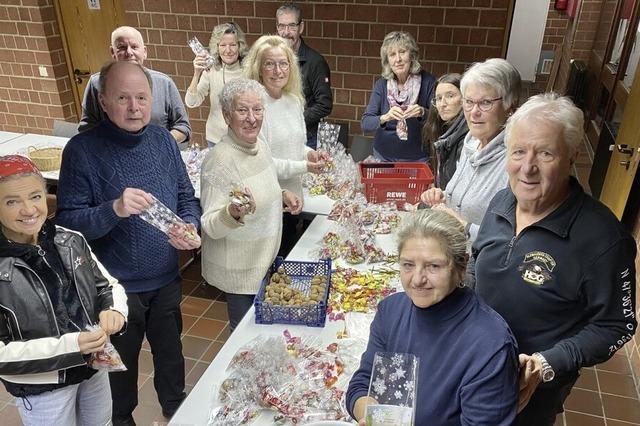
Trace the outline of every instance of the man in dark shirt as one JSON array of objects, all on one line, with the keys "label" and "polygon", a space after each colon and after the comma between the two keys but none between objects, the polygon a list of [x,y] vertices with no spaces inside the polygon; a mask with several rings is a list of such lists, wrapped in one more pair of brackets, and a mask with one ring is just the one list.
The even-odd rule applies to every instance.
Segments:
[{"label": "man in dark shirt", "polygon": [[316,150],[318,122],[331,113],[333,103],[330,85],[330,68],[322,55],[305,44],[301,36],[304,30],[304,25],[300,8],[292,3],[285,3],[277,9],[276,14],[277,25],[276,26],[278,34],[286,40],[291,48],[297,54],[303,81],[303,87],[306,104],[304,114],[307,133],[307,145]]}]

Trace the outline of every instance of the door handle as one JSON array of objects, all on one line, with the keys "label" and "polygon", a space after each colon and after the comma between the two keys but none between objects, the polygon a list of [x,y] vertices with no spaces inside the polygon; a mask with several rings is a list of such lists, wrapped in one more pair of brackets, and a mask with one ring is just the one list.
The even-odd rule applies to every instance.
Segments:
[{"label": "door handle", "polygon": [[625,170],[628,170],[631,163],[631,162],[627,160],[628,161],[620,161],[619,164],[625,167]]},{"label": "door handle", "polygon": [[628,147],[628,145],[624,144],[620,144],[616,145],[612,144],[609,147],[609,151],[614,151],[614,147],[621,154],[632,156],[634,152],[634,150],[633,149]]},{"label": "door handle", "polygon": [[75,70],[74,68],[74,75],[76,83],[80,84],[81,83],[83,78],[87,78],[91,76],[91,72],[87,70],[80,70],[76,68]]}]

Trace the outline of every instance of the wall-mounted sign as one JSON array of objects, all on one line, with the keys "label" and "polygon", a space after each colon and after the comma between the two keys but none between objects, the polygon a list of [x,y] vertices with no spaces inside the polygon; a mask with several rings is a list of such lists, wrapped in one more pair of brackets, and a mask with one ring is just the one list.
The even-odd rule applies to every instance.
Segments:
[{"label": "wall-mounted sign", "polygon": [[100,0],[87,0],[88,8],[94,10],[99,10],[101,9],[100,4]]}]

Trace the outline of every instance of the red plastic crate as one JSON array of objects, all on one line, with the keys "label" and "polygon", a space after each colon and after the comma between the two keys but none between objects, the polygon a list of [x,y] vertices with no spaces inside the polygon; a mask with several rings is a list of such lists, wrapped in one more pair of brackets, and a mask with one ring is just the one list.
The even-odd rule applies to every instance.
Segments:
[{"label": "red plastic crate", "polygon": [[359,163],[359,168],[361,181],[365,188],[365,195],[368,201],[372,203],[381,203],[389,201],[416,203],[419,201],[420,196],[434,181],[433,175],[428,165],[424,163],[412,162],[400,162],[396,163]]}]

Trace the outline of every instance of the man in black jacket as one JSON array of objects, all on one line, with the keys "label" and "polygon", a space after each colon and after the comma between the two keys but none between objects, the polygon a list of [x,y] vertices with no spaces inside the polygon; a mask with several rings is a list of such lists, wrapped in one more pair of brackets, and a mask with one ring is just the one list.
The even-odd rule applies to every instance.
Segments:
[{"label": "man in black jacket", "polygon": [[278,34],[286,40],[297,55],[302,75],[304,95],[306,102],[304,116],[307,132],[307,145],[316,150],[318,124],[322,119],[330,114],[332,109],[332,94],[330,86],[330,68],[322,55],[305,44],[301,36],[304,30],[304,25],[300,8],[292,3],[285,3],[277,9],[276,14],[277,25],[276,26]]}]

